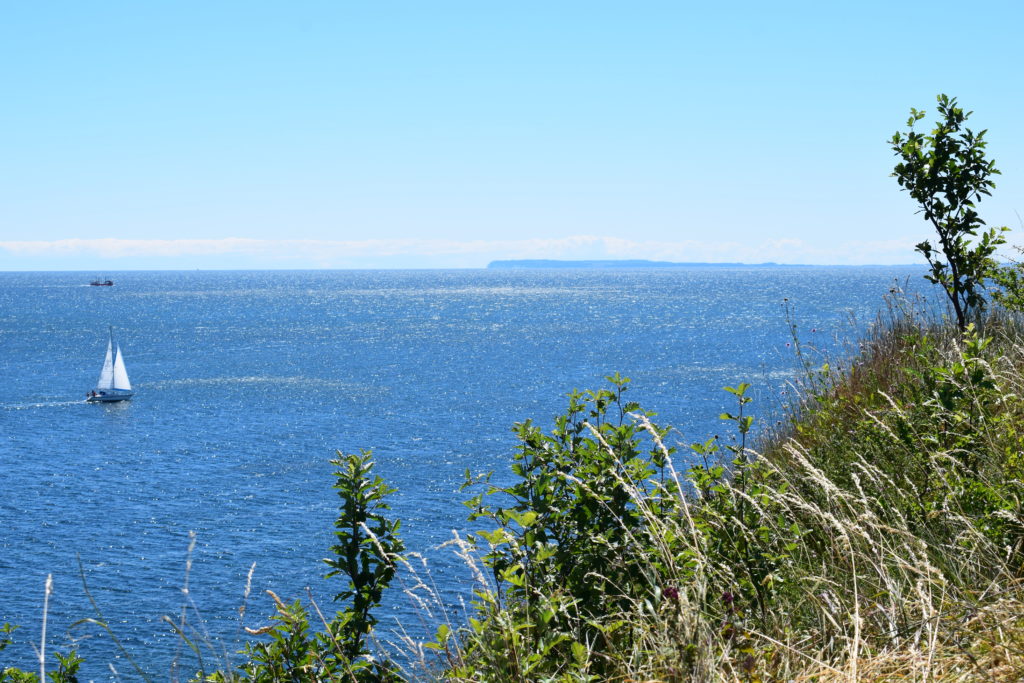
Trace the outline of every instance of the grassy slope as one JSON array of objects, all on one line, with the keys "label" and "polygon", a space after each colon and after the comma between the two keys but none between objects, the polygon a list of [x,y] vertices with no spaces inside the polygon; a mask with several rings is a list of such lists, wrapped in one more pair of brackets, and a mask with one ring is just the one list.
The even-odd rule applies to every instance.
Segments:
[{"label": "grassy slope", "polygon": [[[1022,480],[1024,449],[1024,336],[1008,318],[989,320],[983,333],[962,337],[948,326],[926,325],[903,316],[880,328],[848,370],[836,373],[808,372],[802,403],[782,429],[764,439],[756,455],[710,443],[694,447],[706,464],[665,479],[655,462],[661,443],[656,438],[648,455],[593,432],[593,440],[619,463],[617,484],[631,496],[631,507],[622,508],[620,530],[575,528],[586,543],[599,548],[605,563],[581,578],[566,569],[587,559],[537,560],[530,550],[546,543],[545,532],[565,534],[567,525],[544,515],[519,527],[493,515],[507,537],[490,544],[492,564],[519,569],[498,581],[507,601],[500,607],[491,593],[482,592],[482,624],[446,641],[450,677],[479,680],[596,679],[641,680],[1024,680],[1024,622]],[[572,506],[591,495],[609,511],[615,503],[585,447],[569,445],[581,454],[556,467],[577,483]],[[623,464],[647,458],[647,478]],[[629,553],[616,554],[617,536],[629,537]],[[596,602],[584,590],[598,584],[604,593]]]}]

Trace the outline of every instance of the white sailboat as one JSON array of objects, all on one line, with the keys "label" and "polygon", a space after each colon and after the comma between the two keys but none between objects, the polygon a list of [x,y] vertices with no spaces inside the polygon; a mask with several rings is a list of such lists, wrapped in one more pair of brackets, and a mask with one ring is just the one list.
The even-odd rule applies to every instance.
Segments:
[{"label": "white sailboat", "polygon": [[131,386],[119,346],[114,344],[112,326],[103,366],[95,389],[88,394],[86,402],[116,402],[130,399],[133,395]]}]

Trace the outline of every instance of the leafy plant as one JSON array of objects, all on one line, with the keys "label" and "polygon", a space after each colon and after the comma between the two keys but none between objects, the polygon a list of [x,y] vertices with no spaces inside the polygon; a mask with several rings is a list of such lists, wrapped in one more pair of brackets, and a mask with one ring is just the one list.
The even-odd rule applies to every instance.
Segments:
[{"label": "leafy plant", "polygon": [[[1008,311],[1019,312],[1024,311],[1024,262],[1017,260],[1011,259],[1009,263],[999,268],[992,278],[999,287],[992,292],[993,300]],[[1024,253],[1024,248],[1014,245],[1014,249],[1020,253]]]},{"label": "leafy plant", "polygon": [[[53,654],[57,662],[57,670],[45,672],[46,679],[52,683],[78,683],[78,671],[83,660],[75,651],[71,651],[67,656],[58,652]],[[15,668],[10,666],[9,668],[0,668],[0,683],[39,683],[40,679],[38,675]],[[18,626],[5,622],[0,625],[0,652],[13,643],[12,635]]]},{"label": "leafy plant", "polygon": [[334,523],[337,543],[329,548],[334,556],[323,561],[331,568],[326,577],[341,575],[348,576],[348,586],[334,597],[335,601],[351,601],[350,605],[336,617],[332,630],[345,656],[352,660],[368,654],[365,641],[377,622],[371,611],[380,604],[383,592],[394,577],[404,546],[399,536],[400,520],[389,520],[382,512],[390,508],[385,499],[396,490],[387,486],[381,477],[372,475],[372,453],[364,450],[361,454],[344,455],[330,462],[337,467],[335,488],[342,501],[339,518]]},{"label": "leafy plant", "polygon": [[[332,662],[330,649],[323,647],[323,641],[312,632],[308,612],[297,600],[288,606],[273,593],[268,591],[276,606],[276,614],[270,619],[274,622],[271,626],[247,631],[252,635],[269,635],[269,642],[249,643],[243,651],[248,660],[238,668],[242,679],[259,683],[298,683],[317,680],[322,676],[328,676],[340,667],[336,661]],[[220,674],[204,680],[217,682],[235,680],[230,675]]]},{"label": "leafy plant", "polygon": [[[472,511],[470,520],[491,520],[497,527],[476,533],[499,590],[509,601],[508,609],[522,617],[524,630],[507,632],[532,639],[531,652],[544,651],[546,657],[556,657],[552,648],[563,647],[566,661],[574,661],[570,643],[607,642],[615,637],[598,622],[627,607],[633,599],[649,596],[653,588],[650,558],[654,545],[647,522],[653,509],[663,515],[679,501],[674,481],[665,482],[664,469],[672,449],[664,451],[642,441],[643,431],[650,430],[653,439],[660,440],[668,431],[629,418],[628,413],[638,413],[639,405],[624,398],[630,380],[616,375],[609,377],[612,389],[570,394],[567,412],[555,419],[554,429],[548,435],[530,421],[514,426],[520,443],[512,469],[517,481],[507,486],[490,485],[466,503]],[[467,487],[478,483],[467,475]]]},{"label": "leafy plant", "polygon": [[956,99],[940,94],[937,99],[940,118],[929,135],[914,131],[914,124],[924,118],[925,112],[911,108],[907,134],[896,132],[891,140],[892,149],[899,160],[892,175],[920,206],[920,211],[936,230],[939,243],[937,250],[928,239],[915,246],[923,254],[931,269],[926,279],[941,286],[954,310],[958,328],[965,331],[970,314],[985,309],[985,282],[997,272],[998,266],[992,256],[1005,239],[1001,234],[1009,229],[1003,227],[984,230],[977,242],[971,243],[970,238],[976,237],[985,224],[975,209],[975,204],[996,186],[991,176],[999,174],[994,162],[985,158],[985,130],[976,134],[964,124],[971,114],[958,107]]},{"label": "leafy plant", "polygon": [[[389,519],[382,513],[390,508],[386,498],[395,491],[373,472],[372,452],[344,455],[339,451],[331,464],[337,466],[335,487],[341,500],[339,515],[334,524],[337,543],[330,547],[333,556],[323,560],[331,569],[325,577],[342,576],[348,578],[347,586],[333,598],[349,604],[328,621],[312,602],[325,630],[315,632],[308,610],[297,600],[288,606],[269,590],[277,610],[270,626],[248,632],[253,635],[268,635],[269,641],[248,644],[244,652],[248,660],[238,668],[242,679],[264,683],[347,680],[352,681],[385,681],[399,678],[387,659],[376,659],[366,643],[378,621],[373,614],[396,571],[405,547],[398,534],[400,522]],[[219,682],[233,680],[229,674],[219,673],[207,679]]]}]

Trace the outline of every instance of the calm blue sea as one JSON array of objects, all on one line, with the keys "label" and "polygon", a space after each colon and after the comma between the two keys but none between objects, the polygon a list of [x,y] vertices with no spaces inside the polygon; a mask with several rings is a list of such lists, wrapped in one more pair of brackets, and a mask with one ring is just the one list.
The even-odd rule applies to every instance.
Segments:
[{"label": "calm blue sea", "polygon": [[[289,600],[312,594],[325,609],[339,587],[321,578],[338,503],[328,462],[336,450],[373,449],[381,475],[399,489],[392,504],[408,548],[425,555],[438,589],[452,605],[468,583],[467,571],[449,549],[437,548],[466,523],[459,488],[465,470],[506,472],[516,445],[510,427],[528,417],[549,425],[570,390],[602,387],[604,376],[617,371],[633,379],[631,394],[686,442],[704,440],[719,430],[717,415],[730,405],[721,387],[747,380],[756,387],[755,415],[770,416],[797,367],[783,305],[787,298],[804,342],[835,351],[873,319],[893,285],[916,281],[924,269],[872,268],[775,268],[590,271],[488,271],[130,272],[101,274],[117,282],[110,288],[88,286],[92,273],[0,273],[0,620],[21,625],[14,646],[0,653],[0,666],[36,667],[32,643],[39,642],[46,576],[54,576],[48,623],[49,649],[75,647],[86,657],[85,678],[136,680],[135,672],[102,629],[76,620],[99,617],[86,596],[79,565],[98,608],[118,638],[156,680],[165,680],[176,655],[187,673],[197,664],[161,617],[182,615],[190,533],[195,533],[187,601],[190,635],[213,644],[222,660],[241,646],[239,613],[250,569],[255,562],[245,626],[262,626],[273,610],[266,588]],[[112,323],[138,395],[129,403],[89,406],[82,400],[96,380]],[[399,618],[414,633],[423,616],[399,594],[383,612],[385,627]]]}]

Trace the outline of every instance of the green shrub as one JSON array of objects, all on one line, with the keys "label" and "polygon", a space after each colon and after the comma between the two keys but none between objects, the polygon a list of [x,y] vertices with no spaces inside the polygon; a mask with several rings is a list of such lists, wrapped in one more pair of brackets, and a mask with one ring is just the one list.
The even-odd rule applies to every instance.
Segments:
[{"label": "green shrub", "polygon": [[[83,660],[72,650],[67,656],[57,652],[53,655],[57,662],[57,670],[45,672],[45,680],[55,683],[78,683],[77,673]],[[39,675],[11,667],[0,669],[0,683],[39,683],[40,679]],[[17,627],[5,622],[0,627],[0,653],[13,643],[12,635]]]},{"label": "green shrub", "polygon": [[248,643],[244,651],[247,661],[238,667],[237,674],[218,673],[207,680],[219,681],[240,679],[263,683],[325,681],[331,680],[378,681],[398,679],[394,667],[385,657],[375,656],[366,643],[377,623],[372,611],[379,606],[384,591],[394,577],[404,546],[398,534],[400,523],[387,518],[384,513],[389,507],[386,498],[395,491],[373,474],[372,454],[366,450],[360,454],[344,455],[330,462],[336,467],[334,486],[341,500],[338,517],[334,524],[337,543],[329,548],[333,556],[323,560],[331,569],[325,577],[345,576],[348,584],[333,599],[348,604],[328,621],[313,603],[324,630],[314,631],[308,610],[297,600],[288,606],[271,592],[276,608],[272,625],[249,633],[269,636],[269,641]]}]

